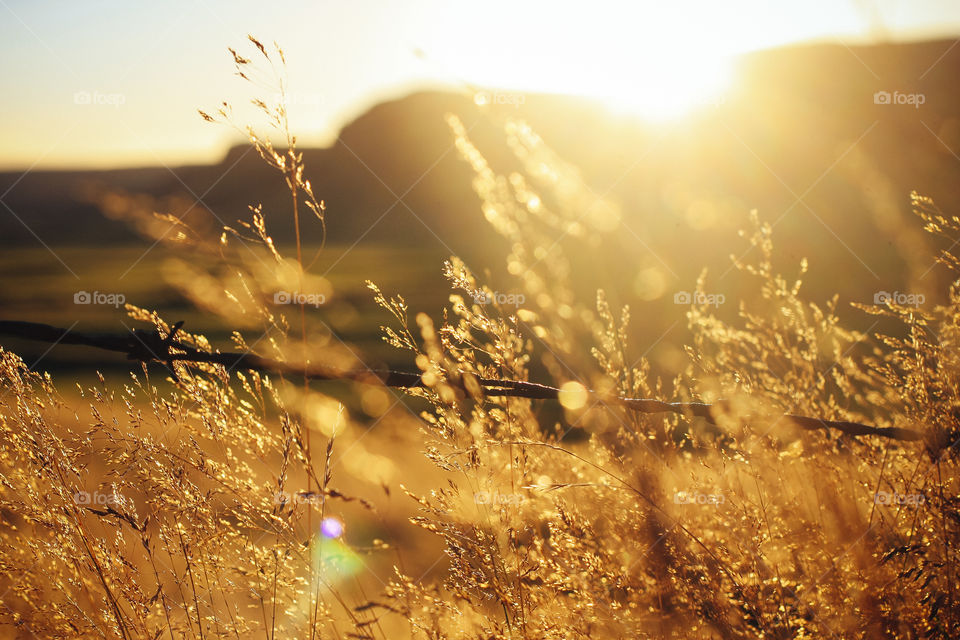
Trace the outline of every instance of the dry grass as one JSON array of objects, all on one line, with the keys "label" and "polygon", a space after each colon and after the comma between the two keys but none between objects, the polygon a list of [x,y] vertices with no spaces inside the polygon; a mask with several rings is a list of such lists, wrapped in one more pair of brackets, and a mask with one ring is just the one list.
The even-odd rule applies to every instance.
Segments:
[{"label": "dry grass", "polygon": [[[208,364],[176,366],[180,381],[169,395],[158,392],[145,371],[121,389],[103,385],[83,390],[90,414],[73,415],[48,378],[29,372],[14,354],[0,351],[0,554],[3,633],[9,637],[235,638],[258,637],[596,638],[635,637],[957,637],[960,627],[955,548],[960,524],[955,449],[958,433],[960,290],[951,288],[944,305],[925,311],[893,304],[863,310],[897,319],[903,328],[897,336],[872,336],[845,329],[835,314],[837,299],[819,305],[803,299],[800,281],[774,272],[771,230],[757,220],[748,237],[756,258],[736,265],[757,287],[733,323],[720,320],[706,304],[689,308],[690,363],[684,376],[663,382],[629,343],[629,310],[613,310],[602,291],[586,305],[569,286],[570,260],[554,238],[566,233],[583,248],[600,247],[619,216],[613,204],[596,202],[576,173],[521,122],[504,121],[505,135],[527,175],[498,176],[472,144],[460,122],[449,120],[457,146],[474,170],[484,215],[508,242],[508,269],[528,303],[507,308],[455,257],[443,267],[453,291],[442,316],[410,315],[404,301],[371,288],[390,319],[385,338],[417,363],[428,386],[410,391],[410,405],[422,407],[423,445],[409,440],[386,462],[362,448],[363,420],[322,390]],[[316,292],[326,285],[308,274],[303,255],[284,259],[268,237],[265,214],[255,207],[247,227],[207,239],[180,229],[173,239],[223,259],[215,269],[183,278],[198,301],[249,331],[235,345],[281,358],[358,365],[357,357],[300,309],[297,333],[266,299],[279,289]],[[758,429],[746,416],[795,413],[922,430],[925,443],[909,444],[802,431],[782,421]],[[643,415],[594,400],[586,388],[628,396],[727,401],[717,429],[678,415]],[[281,172],[293,200],[324,216],[310,190],[282,109],[260,103],[289,144],[283,153],[251,130],[251,139],[265,160]],[[465,374],[527,381],[534,366],[564,390],[562,416],[551,416],[528,398],[485,398]],[[442,543],[447,563],[431,575],[413,567],[420,542],[373,503],[405,492],[408,520]],[[356,521],[385,522],[394,541],[316,535],[333,506],[354,509]],[[359,475],[397,464],[410,471],[383,475],[381,489],[358,484],[361,495],[339,489],[334,460],[340,450],[345,459],[365,455]],[[960,224],[917,195],[914,206],[929,230],[957,237]],[[419,448],[434,467],[428,488],[415,489]],[[375,592],[350,576],[366,562],[383,582]],[[133,319],[169,330],[161,317],[130,307]],[[203,336],[185,334],[183,340],[208,349]],[[239,70],[249,76],[250,61],[234,53]],[[383,397],[363,396],[362,406],[382,405]]]}]

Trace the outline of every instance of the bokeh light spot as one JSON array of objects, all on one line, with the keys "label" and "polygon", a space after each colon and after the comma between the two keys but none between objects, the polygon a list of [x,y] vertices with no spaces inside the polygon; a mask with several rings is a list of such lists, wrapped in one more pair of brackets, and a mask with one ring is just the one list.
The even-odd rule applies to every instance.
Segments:
[{"label": "bokeh light spot", "polygon": [[344,524],[340,519],[333,517],[325,517],[321,524],[321,533],[328,538],[335,539],[340,537],[344,531]]},{"label": "bokeh light spot", "polygon": [[558,396],[559,401],[564,408],[571,410],[579,409],[586,405],[588,398],[588,393],[586,388],[578,382],[571,381],[563,384],[560,388]]}]

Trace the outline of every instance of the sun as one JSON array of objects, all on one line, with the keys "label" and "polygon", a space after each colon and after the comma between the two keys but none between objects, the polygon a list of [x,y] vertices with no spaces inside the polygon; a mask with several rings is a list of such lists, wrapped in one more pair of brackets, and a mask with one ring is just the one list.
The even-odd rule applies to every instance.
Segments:
[{"label": "sun", "polygon": [[[658,9],[620,9],[623,14],[618,20],[600,19],[597,13],[558,10],[547,15],[522,6],[515,10],[516,24],[525,25],[514,32],[501,24],[490,32],[499,34],[495,41],[480,47],[464,47],[455,34],[438,34],[442,55],[470,86],[499,88],[519,101],[524,92],[581,96],[602,101],[615,111],[654,121],[681,119],[695,109],[722,102],[732,82],[738,56],[751,48],[747,27],[721,12],[714,18],[691,22],[682,10],[665,6]],[[723,26],[715,24],[721,19],[729,21]],[[544,28],[527,28],[540,22]]]},{"label": "sun", "polygon": [[730,90],[733,76],[733,60],[718,58],[707,60],[691,58],[687,59],[665,61],[657,68],[648,68],[631,81],[588,89],[587,95],[593,95],[616,111],[634,115],[642,119],[659,122],[681,119],[698,109],[722,104]]}]

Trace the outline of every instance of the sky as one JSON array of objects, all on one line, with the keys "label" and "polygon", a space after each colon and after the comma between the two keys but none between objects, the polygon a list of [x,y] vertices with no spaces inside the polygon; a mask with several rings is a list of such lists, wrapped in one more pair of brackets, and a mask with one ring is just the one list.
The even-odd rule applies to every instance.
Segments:
[{"label": "sky", "polygon": [[809,0],[785,3],[771,0],[574,2],[415,0],[294,1],[200,0],[143,1],[139,0],[0,0],[0,77],[4,98],[0,103],[0,169],[112,167],[216,162],[239,137],[227,127],[204,123],[196,109],[213,110],[224,100],[236,106],[239,123],[258,125],[262,122],[247,105],[251,98],[275,99],[277,88],[268,82],[253,87],[235,76],[228,46],[251,58],[255,51],[245,37],[249,34],[284,47],[288,65],[288,106],[293,128],[303,144],[328,145],[342,126],[377,102],[426,87],[489,87],[517,93],[542,92],[581,95],[604,101],[611,109],[653,121],[677,116],[720,95],[731,80],[737,54],[792,43],[824,40],[846,44],[960,35],[960,1]]}]

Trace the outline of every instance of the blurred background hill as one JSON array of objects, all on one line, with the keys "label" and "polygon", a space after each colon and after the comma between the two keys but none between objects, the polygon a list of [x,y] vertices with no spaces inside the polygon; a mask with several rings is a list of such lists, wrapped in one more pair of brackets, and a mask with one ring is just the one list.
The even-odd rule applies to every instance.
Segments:
[{"label": "blurred background hill", "polygon": [[[478,272],[488,269],[505,292],[511,285],[502,269],[506,247],[484,220],[471,189],[472,171],[454,149],[445,114],[457,114],[495,169],[506,174],[520,166],[505,145],[504,117],[521,118],[567,161],[577,167],[595,193],[619,205],[622,219],[606,240],[617,250],[584,252],[593,268],[584,295],[600,287],[611,289],[615,299],[640,310],[641,345],[654,342],[672,328],[683,329],[683,308],[673,304],[674,293],[692,289],[700,270],[709,267],[708,283],[736,303],[738,283],[730,272],[730,255],[747,249],[737,235],[753,209],[774,226],[782,266],[792,274],[802,257],[810,258],[809,294],[817,300],[838,292],[843,310],[852,302],[871,303],[877,291],[914,291],[934,295],[943,274],[933,264],[931,241],[909,209],[912,189],[934,198],[948,214],[960,209],[956,177],[960,168],[960,48],[951,40],[864,46],[821,44],[784,47],[743,56],[730,91],[688,118],[651,125],[582,98],[513,93],[480,109],[472,91],[420,91],[374,106],[344,127],[332,147],[304,149],[309,179],[327,207],[329,252],[316,268],[322,274],[353,246],[395,248],[405,269],[415,267],[416,277],[396,281],[398,291],[426,304],[440,305],[448,294],[439,276],[440,261],[456,253]],[[0,191],[6,206],[0,214],[0,246],[5,247],[4,276],[40,277],[43,273],[64,279],[63,287],[5,286],[0,294],[4,315],[26,320],[55,313],[67,295],[60,290],[130,290],[134,278],[116,282],[121,267],[104,269],[102,261],[111,246],[136,256],[152,244],[124,221],[105,216],[89,196],[91,186],[161,198],[179,196],[192,205],[183,220],[194,226],[216,228],[248,217],[247,206],[262,203],[270,233],[282,244],[292,241],[293,229],[283,181],[247,147],[234,147],[214,165],[100,170],[7,172],[0,174]],[[159,295],[158,254],[135,266],[146,282],[126,300],[151,307],[153,297],[176,308],[174,296]],[[357,280],[343,287],[357,292],[364,277],[389,282],[399,266],[388,259],[355,264]],[[877,92],[922,96],[922,104],[884,104]],[[306,243],[319,243],[320,225],[304,223]],[[349,295],[352,308],[365,304],[361,295]],[[55,297],[37,303],[40,289]],[[63,274],[62,261],[77,278]]]}]

